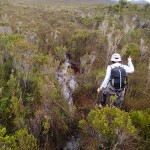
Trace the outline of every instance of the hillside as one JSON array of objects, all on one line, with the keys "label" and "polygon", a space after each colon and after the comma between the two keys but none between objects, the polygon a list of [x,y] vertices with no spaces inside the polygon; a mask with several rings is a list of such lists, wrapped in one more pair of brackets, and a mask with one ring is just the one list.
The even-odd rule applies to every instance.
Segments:
[{"label": "hillside", "polygon": [[93,4],[91,5],[105,3],[110,3],[113,1],[111,0],[91,0],[93,1],[89,0],[81,0],[83,1],[77,0],[20,0],[22,1],[17,0],[13,0],[13,2],[17,2],[18,3],[23,2],[28,3],[26,2],[33,3],[45,3],[49,4],[47,3],[51,4],[55,4],[68,5],[75,5],[73,6],[80,5],[90,5]]},{"label": "hillside", "polygon": [[[119,2],[119,0],[91,0],[93,1],[89,0],[81,0],[83,1],[77,0],[20,0],[22,1],[18,0],[12,0],[12,2],[23,3],[43,3],[52,4],[67,5],[79,6],[88,5],[104,4],[109,4]],[[142,4],[148,4],[149,2],[149,0],[126,0],[131,3]]]},{"label": "hillside", "polygon": [[[0,80],[0,149],[25,150],[69,150],[97,150],[101,149],[140,150],[147,150],[150,146],[150,99],[149,95],[150,89],[150,5],[137,5],[129,3],[104,4],[98,5],[96,0],[91,3],[97,4],[92,6],[90,1],[86,1],[88,5],[85,6],[85,1],[29,1],[6,1],[0,0]],[[97,95],[97,89],[104,79],[107,66],[110,62],[111,55],[116,52],[122,55],[122,63],[127,65],[127,60],[130,55],[135,69],[134,73],[128,75],[128,84],[126,87],[126,92],[121,109],[112,106],[109,100],[107,106],[101,109],[97,107],[103,95]],[[112,102],[115,97],[111,97]]]}]

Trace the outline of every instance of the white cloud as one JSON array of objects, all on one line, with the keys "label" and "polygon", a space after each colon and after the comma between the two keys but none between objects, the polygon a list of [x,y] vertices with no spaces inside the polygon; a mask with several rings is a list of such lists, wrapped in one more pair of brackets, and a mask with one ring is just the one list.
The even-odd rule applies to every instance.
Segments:
[{"label": "white cloud", "polygon": [[[146,1],[150,3],[150,0],[144,0]],[[141,0],[134,0],[137,1],[143,1]],[[133,1],[131,0],[126,0],[129,1]]]},{"label": "white cloud", "polygon": [[[146,1],[150,3],[150,0],[144,0]],[[141,0],[134,0],[135,1],[139,2],[137,1],[143,1]],[[131,1],[133,1],[131,0],[126,0],[130,2]],[[118,1],[120,0],[115,0]]]}]

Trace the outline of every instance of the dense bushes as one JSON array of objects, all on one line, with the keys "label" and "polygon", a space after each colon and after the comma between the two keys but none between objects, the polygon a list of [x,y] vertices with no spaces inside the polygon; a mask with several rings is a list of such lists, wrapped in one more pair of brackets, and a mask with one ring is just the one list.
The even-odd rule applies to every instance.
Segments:
[{"label": "dense bushes", "polygon": [[[103,149],[120,148],[137,149],[141,141],[143,148],[148,148],[150,136],[149,129],[149,111],[141,111],[150,107],[149,99],[149,78],[148,69],[150,54],[149,5],[141,6],[129,4],[125,0],[121,0],[119,4],[77,8],[66,9],[62,10],[58,9],[54,11],[53,8],[43,6],[22,5],[8,5],[3,3],[4,7],[0,7],[0,15],[4,16],[0,20],[2,26],[9,25],[13,28],[13,34],[9,35],[0,35],[0,116],[0,146],[4,149],[9,148],[16,149],[36,149],[40,147],[43,149],[61,149],[67,134],[74,132],[74,126],[78,129],[77,120],[84,118],[79,124],[82,130],[78,131],[81,136],[81,147],[91,150]],[[110,57],[113,52],[118,52],[122,54],[123,62],[126,63],[127,57],[131,55],[135,69],[135,73],[129,76],[126,95],[123,104],[123,108],[129,112],[122,111],[114,107],[110,108],[106,106],[103,110],[95,109],[91,110],[97,97],[96,89],[101,83],[105,75],[105,70],[109,62]],[[73,95],[75,104],[77,107],[77,111],[70,115],[69,107],[67,102],[56,79],[55,72],[63,63],[66,59],[66,53],[70,55],[70,61],[78,70],[75,75],[78,87]],[[82,103],[83,107],[79,107],[82,98]],[[140,142],[138,137],[142,138]]]},{"label": "dense bushes", "polygon": [[150,116],[149,118],[150,114],[150,110],[148,109],[149,110],[141,111],[131,111],[130,115],[133,123],[135,127],[139,129],[139,134],[142,136],[143,140],[143,147],[146,149],[148,149],[150,145]]},{"label": "dense bushes", "polygon": [[37,145],[36,140],[33,135],[29,134],[27,130],[28,129],[23,129],[19,130],[13,135],[6,135],[7,131],[6,132],[6,128],[0,127],[0,140],[1,150],[11,149],[16,150],[22,149],[23,150],[35,150],[37,149]]},{"label": "dense bushes", "polygon": [[[131,118],[127,112],[122,111],[119,109],[115,107],[110,108],[107,106],[101,110],[97,109],[91,110],[87,117],[87,120],[82,120],[79,122],[80,124],[82,136],[82,143],[84,148],[87,149],[97,149],[101,148],[103,149],[105,148],[110,149],[114,149],[121,148],[127,139],[128,140],[132,140],[133,133],[137,132],[136,131],[135,127],[132,124]],[[87,139],[94,139],[87,143],[86,144]]]},{"label": "dense bushes", "polygon": [[[18,137],[20,144],[16,146],[20,149],[34,149],[34,145],[31,143],[32,148],[30,145],[31,140],[25,140],[25,138],[21,133],[23,128],[27,127],[30,132],[38,139],[37,141],[39,144],[42,140],[43,147],[47,147],[49,146],[53,147],[56,143],[49,145],[50,141],[56,139],[60,142],[62,138],[66,133],[68,129],[69,117],[68,108],[67,104],[64,100],[54,74],[57,64],[58,66],[57,60],[54,64],[53,58],[50,54],[47,56],[38,52],[33,44],[25,40],[22,36],[18,35],[11,35],[9,36],[1,36],[0,40],[2,41],[1,52],[2,52],[1,59],[3,61],[1,65],[2,70],[1,95],[0,108],[1,124],[6,127],[8,133],[12,133],[12,134],[16,131],[16,136],[15,142]],[[58,136],[58,132],[63,134]],[[12,140],[12,145],[17,145],[13,142]],[[29,148],[24,146],[29,145]],[[6,135],[7,138],[7,133],[2,134]],[[11,135],[9,139],[12,139]],[[17,149],[16,147],[13,149]],[[7,140],[6,143],[7,146]]]}]

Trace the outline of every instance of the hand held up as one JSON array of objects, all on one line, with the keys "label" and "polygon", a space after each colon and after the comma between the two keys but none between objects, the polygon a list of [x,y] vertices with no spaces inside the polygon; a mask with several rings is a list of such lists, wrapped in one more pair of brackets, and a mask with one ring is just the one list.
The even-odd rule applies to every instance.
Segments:
[{"label": "hand held up", "polygon": [[128,61],[132,61],[132,59],[130,55],[128,58]]}]

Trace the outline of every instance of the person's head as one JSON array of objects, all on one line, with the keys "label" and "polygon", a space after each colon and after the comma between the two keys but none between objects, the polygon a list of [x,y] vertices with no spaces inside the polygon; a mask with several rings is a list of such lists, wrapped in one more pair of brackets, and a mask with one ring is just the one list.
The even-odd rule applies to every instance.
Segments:
[{"label": "person's head", "polygon": [[116,53],[114,53],[111,57],[111,61],[112,63],[121,62],[122,61],[121,58],[120,54]]}]

